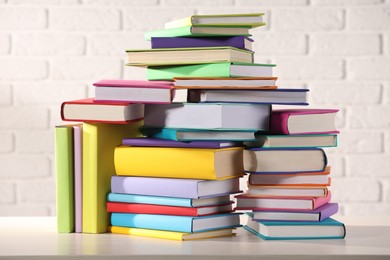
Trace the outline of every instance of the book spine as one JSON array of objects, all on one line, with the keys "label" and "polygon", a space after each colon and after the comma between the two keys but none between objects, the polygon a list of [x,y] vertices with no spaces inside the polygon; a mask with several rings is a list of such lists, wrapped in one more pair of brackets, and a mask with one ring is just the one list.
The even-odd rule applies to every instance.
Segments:
[{"label": "book spine", "polygon": [[82,125],[78,125],[73,127],[74,137],[74,181],[75,213],[75,233],[82,233]]},{"label": "book spine", "polygon": [[328,203],[329,207],[320,212],[319,221],[322,221],[337,213],[339,208],[338,203]]},{"label": "book spine", "polygon": [[107,202],[107,211],[110,212],[124,213],[143,214],[161,214],[165,215],[188,216],[198,216],[197,208],[184,207],[170,206],[161,205],[143,204],[121,203],[111,202]]},{"label": "book spine", "polygon": [[182,198],[167,197],[157,196],[141,195],[127,194],[109,193],[107,197],[107,201],[115,202],[130,203],[138,203],[158,205],[176,206],[181,207],[192,207],[192,199]]},{"label": "book spine", "polygon": [[177,131],[176,129],[158,128],[141,128],[141,133],[145,136],[156,138],[158,138],[170,140],[179,141],[177,137]]}]

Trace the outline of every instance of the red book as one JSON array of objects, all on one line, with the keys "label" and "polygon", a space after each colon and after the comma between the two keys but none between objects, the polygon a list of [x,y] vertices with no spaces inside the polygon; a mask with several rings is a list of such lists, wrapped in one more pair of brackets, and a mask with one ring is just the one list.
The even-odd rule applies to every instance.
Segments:
[{"label": "red book", "polygon": [[118,124],[125,124],[130,122],[142,120],[144,116],[144,104],[135,104],[128,102],[115,102],[111,101],[103,102],[97,102],[92,98],[85,99],[70,101],[63,102],[61,106],[61,116],[62,120],[66,121],[89,122],[100,122]]},{"label": "red book", "polygon": [[107,202],[107,211],[110,212],[131,213],[136,214],[155,214],[166,215],[189,216],[200,216],[231,212],[232,212],[232,206],[233,202],[226,204],[208,206],[196,207],[185,207],[171,206],[148,204],[125,203],[115,202]]},{"label": "red book", "polygon": [[319,134],[340,133],[336,128],[335,123],[336,113],[339,111],[336,109],[282,109],[280,110],[273,110],[271,114],[270,123],[270,132],[273,134]]}]

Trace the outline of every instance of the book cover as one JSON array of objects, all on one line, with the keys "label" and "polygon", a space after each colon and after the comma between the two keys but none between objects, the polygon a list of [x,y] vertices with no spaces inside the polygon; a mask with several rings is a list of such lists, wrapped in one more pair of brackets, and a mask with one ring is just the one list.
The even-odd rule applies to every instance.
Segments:
[{"label": "book cover", "polygon": [[172,140],[157,138],[139,137],[141,138],[127,138],[122,140],[122,145],[125,146],[151,147],[166,147],[189,148],[206,148],[215,149],[233,147],[238,147],[243,145],[239,142],[217,141],[194,141],[184,142]]},{"label": "book cover", "polygon": [[74,203],[75,207],[75,233],[82,233],[82,134],[83,136],[82,128],[82,124],[78,125],[73,125],[73,134],[74,164],[74,199],[75,199]]},{"label": "book cover", "polygon": [[181,232],[187,232],[191,233],[196,232],[201,232],[220,229],[240,227],[240,219],[238,213],[218,214],[214,215],[197,217],[184,216],[164,215],[142,214],[118,213],[111,213],[111,226],[118,226],[134,228],[141,228],[170,231]]},{"label": "book cover", "polygon": [[125,138],[139,136],[139,124],[118,125],[112,124],[99,124],[83,123],[83,162],[82,160],[83,167],[83,194],[83,226],[82,228],[84,233],[98,233],[107,232],[109,221],[108,214],[106,208],[106,195],[110,190],[111,176],[115,174],[114,159],[114,148]]},{"label": "book cover", "polygon": [[221,196],[240,192],[239,182],[239,178],[233,178],[215,181],[205,180],[185,179],[165,178],[161,178],[121,176],[112,176],[111,183],[111,192],[114,193],[139,195],[158,196],[195,199]]},{"label": "book cover", "polygon": [[124,176],[159,177],[168,178],[182,178],[193,179],[214,180],[241,176],[243,175],[242,160],[242,148],[238,147],[217,149],[197,148],[152,147],[142,147],[120,146],[115,148],[114,157],[115,171],[117,175]]},{"label": "book cover", "polygon": [[55,159],[56,181],[56,201],[57,223],[57,229],[59,233],[70,233],[75,231],[74,210],[74,173],[73,150],[73,126],[69,125],[55,126]]},{"label": "book cover", "polygon": [[243,36],[234,36],[230,37],[151,37],[151,48],[155,49],[156,48],[174,48],[197,47],[208,47],[229,46],[237,48],[251,50],[252,46],[253,40],[247,37]]},{"label": "book cover", "polygon": [[117,234],[140,236],[155,238],[163,239],[176,240],[180,241],[201,239],[210,238],[222,237],[227,236],[231,236],[235,235],[234,229],[224,229],[193,233],[183,232],[166,231],[160,230],[151,229],[133,228],[114,226],[109,226],[109,232]]}]

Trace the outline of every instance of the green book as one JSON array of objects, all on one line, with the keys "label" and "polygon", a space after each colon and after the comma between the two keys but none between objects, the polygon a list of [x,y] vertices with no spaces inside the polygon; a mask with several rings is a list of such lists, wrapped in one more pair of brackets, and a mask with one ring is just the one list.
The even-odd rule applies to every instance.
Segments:
[{"label": "green book", "polygon": [[157,30],[146,32],[144,36],[146,40],[151,40],[152,37],[190,37],[211,36],[238,36],[236,35],[250,36],[248,27],[234,27],[208,26],[206,27],[202,26],[184,26],[184,27],[165,29]]},{"label": "green book", "polygon": [[171,80],[176,77],[205,77],[203,78],[212,77],[272,77],[274,64],[241,63],[222,62],[220,63],[198,64],[194,65],[168,66],[160,67],[162,66],[153,66],[147,68],[147,80]]},{"label": "green book", "polygon": [[73,126],[69,125],[55,126],[55,159],[56,181],[56,195],[57,227],[58,233],[69,233],[74,232],[75,228],[74,209],[74,178],[73,155]]}]

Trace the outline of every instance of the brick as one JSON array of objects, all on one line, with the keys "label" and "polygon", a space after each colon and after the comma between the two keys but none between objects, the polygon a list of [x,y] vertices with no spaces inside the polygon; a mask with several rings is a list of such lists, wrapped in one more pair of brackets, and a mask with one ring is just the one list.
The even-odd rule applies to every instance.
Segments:
[{"label": "brick", "polygon": [[15,100],[17,104],[26,105],[42,105],[51,104],[60,105],[63,101],[72,100],[86,98],[87,90],[85,85],[81,83],[67,83],[59,81],[58,82],[42,83],[15,83],[14,90]]},{"label": "brick", "polygon": [[0,34],[0,55],[2,55],[9,54],[11,47],[11,39],[9,35],[7,34]]},{"label": "brick", "polygon": [[16,192],[15,187],[16,187],[14,183],[2,182],[0,184],[0,205],[3,204],[12,204],[16,202]]},{"label": "brick", "polygon": [[276,75],[281,78],[299,80],[303,79],[304,80],[318,79],[325,80],[323,79],[332,80],[340,79],[344,77],[344,64],[343,60],[335,58],[323,58],[319,63],[317,59],[311,58],[276,58],[275,61],[276,66],[274,75]]},{"label": "brick", "polygon": [[0,216],[49,216],[50,212],[48,206],[43,204],[33,204],[29,203],[29,204],[6,205],[0,205]]},{"label": "brick", "polygon": [[48,74],[48,63],[44,60],[27,58],[29,59],[13,58],[2,58],[0,61],[0,69],[1,73],[0,76],[0,80],[41,80],[47,78]]},{"label": "brick", "polygon": [[315,55],[329,55],[333,56],[346,55],[376,55],[380,54],[381,50],[381,37],[379,34],[369,33],[329,33],[325,34],[316,34],[310,35],[310,52]]},{"label": "brick", "polygon": [[66,56],[81,55],[85,54],[86,46],[86,42],[84,36],[80,35],[68,34],[60,33],[62,34],[54,33],[38,33],[32,34],[19,34],[15,35],[13,43],[13,47],[15,55],[29,55],[27,56],[36,55],[59,56]]},{"label": "brick", "polygon": [[312,7],[308,8],[288,8],[272,9],[272,28],[278,31],[325,31],[340,30],[344,28],[344,10],[337,8],[315,8]]},{"label": "brick", "polygon": [[345,176],[345,163],[344,159],[341,155],[337,154],[335,154],[329,153],[335,149],[328,148],[324,150],[327,156],[328,161],[328,165],[331,166],[331,177],[341,177]]},{"label": "brick", "polygon": [[386,203],[366,203],[356,202],[354,203],[349,203],[345,205],[345,215],[348,216],[359,216],[361,217],[366,216],[372,218],[372,216],[389,216],[390,214],[390,204]]},{"label": "brick", "polygon": [[54,59],[52,63],[51,71],[51,75],[52,79],[57,80],[77,80],[96,81],[103,78],[120,78],[121,74],[121,69],[122,65],[120,60],[116,59],[112,59],[80,58],[76,58],[72,59]]},{"label": "brick", "polygon": [[381,30],[388,31],[388,24],[390,24],[390,5],[377,5],[374,7],[369,7],[349,8],[347,15],[347,29],[354,30],[374,30],[376,31]]},{"label": "brick", "polygon": [[254,39],[253,48],[256,54],[261,55],[295,55],[306,54],[308,49],[307,44],[307,37],[302,34],[280,33],[264,32],[258,33],[254,32],[252,38]]},{"label": "brick", "polygon": [[[203,6],[226,6],[233,5],[235,1],[231,0],[216,0],[212,1],[194,0],[186,0],[185,5],[186,6],[192,6],[196,7]],[[183,1],[181,0],[162,0],[162,5],[171,6],[183,6]],[[185,17],[184,15],[183,18]]]},{"label": "brick", "polygon": [[88,38],[88,48],[89,52],[93,55],[105,55],[110,56],[114,55],[126,59],[127,57],[125,50],[130,49],[144,49],[151,48],[150,41],[145,41],[143,33],[125,32],[118,33],[112,33],[108,34],[104,33],[96,34]]},{"label": "brick", "polygon": [[56,192],[55,187],[56,187],[54,178],[50,179],[34,180],[24,181],[20,181],[18,187],[18,193],[20,202],[25,203],[36,203],[55,202],[56,198]]},{"label": "brick", "polygon": [[390,58],[357,58],[355,59],[350,59],[347,64],[348,72],[348,78],[355,79],[361,79],[365,80],[372,79],[386,79],[386,80],[390,79]]},{"label": "brick", "polygon": [[379,181],[369,179],[343,178],[332,178],[332,198],[334,201],[345,202],[376,202],[380,201],[381,195],[381,186]]},{"label": "brick", "polygon": [[236,4],[241,6],[264,6],[268,8],[268,7],[273,6],[288,6],[303,5],[307,5],[309,1],[307,0],[280,0],[276,1],[272,0],[264,0],[260,1],[256,0],[236,0]]},{"label": "brick", "polygon": [[21,154],[27,153],[31,154],[35,153],[39,154],[46,153],[54,153],[54,129],[49,130],[45,130],[23,131],[17,131],[15,135],[16,143],[15,141],[16,150]]},{"label": "brick", "polygon": [[52,29],[71,31],[77,30],[78,31],[91,31],[89,30],[98,31],[106,31],[119,30],[121,26],[121,18],[120,11],[116,9],[110,9],[106,8],[102,9],[98,8],[79,8],[68,8],[50,9],[50,13],[49,26]]},{"label": "brick", "polygon": [[0,10],[0,30],[32,30],[45,29],[47,26],[47,11],[43,8],[13,7],[2,7]]},{"label": "brick", "polygon": [[338,139],[339,142],[338,151],[343,154],[361,154],[378,153],[382,153],[384,149],[383,145],[384,143],[384,136],[382,132],[376,131],[364,131],[344,130],[339,134]]},{"label": "brick", "polygon": [[8,0],[8,3],[11,4],[37,5],[39,4],[42,5],[74,5],[81,4],[79,3],[83,0]]},{"label": "brick", "polygon": [[124,0],[84,0],[85,5],[86,4],[93,5],[104,5],[123,6],[129,5],[134,6],[147,6],[158,5],[159,1],[160,0],[130,0],[132,1]]},{"label": "brick", "polygon": [[1,131],[0,134],[0,153],[9,153],[13,151],[15,146],[14,137],[13,133]]},{"label": "brick", "polygon": [[315,5],[319,5],[342,6],[361,5],[373,5],[381,3],[383,3],[384,0],[312,0],[311,3]]},{"label": "brick", "polygon": [[48,111],[46,108],[36,107],[5,107],[0,110],[0,122],[2,122],[0,125],[0,129],[14,129],[12,130],[21,129],[43,129],[48,127],[48,123],[49,117]]},{"label": "brick", "polygon": [[47,157],[40,155],[15,155],[5,156],[1,155],[0,158],[0,165],[2,165],[2,170],[0,173],[0,179],[31,179],[39,177],[46,177],[50,175],[50,168],[51,166],[50,161]]},{"label": "brick", "polygon": [[194,9],[189,8],[171,8],[162,10],[161,8],[153,7],[147,8],[123,8],[123,25],[125,30],[136,31],[143,33],[146,31],[162,29],[164,28],[164,24],[169,21],[189,16],[195,13]]},{"label": "brick", "polygon": [[350,110],[349,116],[347,119],[351,128],[354,129],[365,129],[370,128],[368,129],[389,128],[390,126],[390,116],[389,118],[390,110],[390,106],[381,106],[363,106],[355,107]]},{"label": "brick", "polygon": [[0,105],[10,105],[12,102],[12,95],[13,97],[12,89],[11,85],[5,84],[0,83]]},{"label": "brick", "polygon": [[363,154],[361,155],[353,155],[347,156],[347,167],[350,176],[358,176],[356,177],[366,176],[372,178],[379,178],[388,177],[389,173],[390,161],[390,156],[383,154]]},{"label": "brick", "polygon": [[380,84],[373,82],[366,83],[354,82],[341,82],[308,82],[308,88],[311,91],[308,93],[309,103],[312,104],[332,104],[344,106],[347,105],[353,105],[360,104],[358,105],[369,104],[380,104],[382,97],[382,87]]}]

